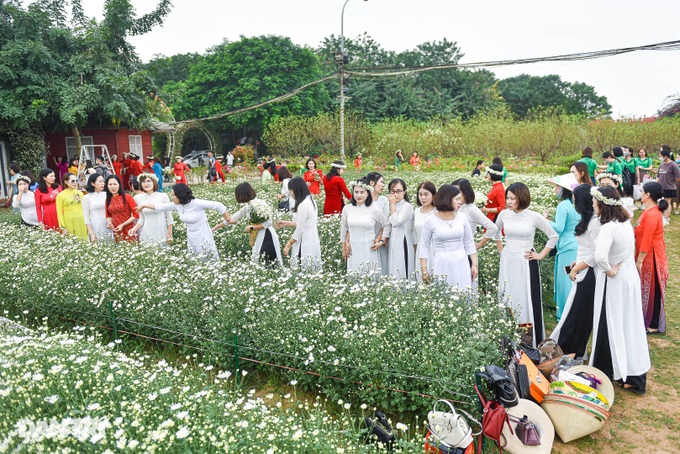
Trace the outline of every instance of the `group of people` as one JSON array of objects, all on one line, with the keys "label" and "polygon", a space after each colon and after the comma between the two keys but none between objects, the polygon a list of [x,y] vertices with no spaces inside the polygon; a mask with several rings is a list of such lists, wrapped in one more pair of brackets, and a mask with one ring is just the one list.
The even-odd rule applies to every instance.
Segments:
[{"label": "group of people", "polygon": [[[220,259],[213,235],[219,228],[245,220],[245,230],[250,234],[253,262],[282,267],[282,255],[290,255],[292,265],[310,273],[323,269],[318,231],[318,206],[313,196],[325,189],[324,215],[340,214],[340,247],[349,271],[389,276],[406,281],[440,281],[474,294],[478,268],[477,251],[492,240],[500,252],[498,289],[501,301],[511,309],[518,322],[529,327],[535,344],[546,338],[538,263],[556,249],[554,293],[559,323],[552,335],[565,352],[584,358],[589,337],[594,336],[590,363],[617,379],[627,389],[641,393],[645,392],[645,374],[651,365],[645,335],[665,332],[664,298],[668,272],[663,230],[670,194],[660,182],[644,179],[640,199],[644,210],[634,228],[631,222],[635,206],[624,190],[624,179],[612,169],[594,169],[587,159],[587,148],[583,159],[571,165],[570,174],[552,179],[560,200],[553,220],[530,209],[531,195],[528,187],[520,182],[504,187],[506,172],[500,160],[483,169],[491,185],[483,208],[477,208],[475,192],[466,178],[438,187],[426,180],[415,189],[415,206],[411,203],[405,181],[396,177],[386,185],[382,174],[374,172],[346,184],[342,176],[346,165],[336,160],[325,176],[309,158],[303,177],[293,177],[286,167],[276,169],[282,186],[279,208],[291,211],[293,220],[275,221],[272,203],[259,199],[253,187],[245,181],[235,188],[235,198],[244,207],[230,215],[222,203],[196,199],[188,186],[180,181],[172,187],[170,198],[159,190],[159,180],[153,172],[138,175],[139,193],[133,197],[127,194],[118,175],[90,174],[84,196],[74,173],[66,171],[59,186],[55,171],[44,169],[35,183],[30,176],[17,174],[14,206],[21,209],[22,223],[81,237],[86,240],[140,241],[161,245],[172,242],[173,210],[186,225],[188,251],[212,259]],[[217,210],[225,220],[211,228],[205,210]],[[294,228],[285,246],[281,249],[277,229]],[[547,242],[539,252],[534,246],[537,229],[546,234]],[[474,234],[479,227],[485,230],[480,241],[475,243]]]}]

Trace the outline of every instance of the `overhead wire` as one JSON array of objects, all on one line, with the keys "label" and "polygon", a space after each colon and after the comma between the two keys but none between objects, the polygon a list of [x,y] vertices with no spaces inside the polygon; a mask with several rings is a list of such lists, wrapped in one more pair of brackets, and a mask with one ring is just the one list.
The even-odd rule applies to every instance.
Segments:
[{"label": "overhead wire", "polygon": [[[637,51],[675,51],[680,50],[680,40],[627,47],[541,57],[468,63],[462,63],[422,66],[347,68],[344,73],[360,78],[381,77],[391,77],[415,74],[433,70],[458,69],[469,69],[519,65],[546,62],[579,61],[614,56]],[[252,110],[271,104],[285,101],[307,89],[319,84],[337,77],[338,72],[329,75],[304,85],[287,93],[254,105],[211,116],[171,122],[172,125],[176,125],[214,120],[223,118]]]}]

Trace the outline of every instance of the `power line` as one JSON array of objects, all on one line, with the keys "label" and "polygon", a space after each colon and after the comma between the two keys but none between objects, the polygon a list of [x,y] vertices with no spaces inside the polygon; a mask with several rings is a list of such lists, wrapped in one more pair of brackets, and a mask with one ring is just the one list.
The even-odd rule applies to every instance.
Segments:
[{"label": "power line", "polygon": [[[384,67],[352,68],[346,69],[344,73],[360,78],[405,76],[433,70],[456,69],[469,69],[508,66],[545,62],[578,61],[602,58],[640,51],[675,51],[680,50],[680,40],[671,41],[637,46],[559,55],[508,60],[503,60],[469,63],[460,63],[440,65],[434,65],[411,67]],[[336,78],[338,72],[304,85],[288,93],[251,106],[207,117],[171,122],[175,125],[219,119],[259,108],[269,104],[285,101],[307,89],[326,81]]]}]

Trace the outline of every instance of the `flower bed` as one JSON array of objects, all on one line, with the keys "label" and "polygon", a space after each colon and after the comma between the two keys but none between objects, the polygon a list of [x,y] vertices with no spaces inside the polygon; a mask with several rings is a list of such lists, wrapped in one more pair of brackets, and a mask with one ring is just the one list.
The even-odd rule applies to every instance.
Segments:
[{"label": "flower bed", "polygon": [[[300,402],[292,395],[256,397],[256,391],[242,392],[236,390],[228,372],[216,370],[209,366],[175,368],[163,360],[155,362],[146,356],[117,353],[115,343],[104,345],[90,329],[78,328],[71,334],[53,334],[42,328],[36,333],[0,330],[0,415],[0,452],[130,452],[365,452],[358,423],[343,407],[336,408],[333,417],[326,411],[329,406],[319,398],[313,402]],[[398,450],[410,451],[423,444],[416,436],[410,440],[401,432]]]},{"label": "flower bed", "polygon": [[[498,347],[501,337],[513,334],[514,324],[491,291],[477,298],[436,285],[407,284],[388,280],[345,275],[339,247],[338,217],[320,220],[319,228],[325,272],[305,277],[289,270],[271,271],[251,264],[247,236],[241,224],[221,230],[215,239],[223,261],[217,264],[198,262],[185,253],[185,226],[180,222],[175,229],[175,245],[167,250],[124,244],[87,244],[53,234],[6,224],[0,230],[0,244],[8,259],[0,263],[0,307],[16,314],[28,308],[35,314],[54,315],[97,325],[103,325],[216,352],[222,358],[233,353],[236,340],[239,356],[299,370],[285,373],[285,381],[295,377],[306,389],[320,390],[333,399],[341,398],[370,403],[396,412],[428,408],[430,400],[416,394],[447,395],[449,389],[469,395],[474,368],[499,360]],[[494,289],[497,281],[498,253],[489,245],[480,253],[482,288]],[[531,188],[536,212],[556,203],[551,187],[544,183],[545,178],[522,178]],[[197,197],[222,201],[234,212],[233,184],[194,187]],[[258,197],[273,201],[278,185],[256,186]],[[413,193],[418,182],[418,174],[401,174]],[[451,181],[456,175],[436,174],[435,185]],[[544,278],[552,275],[552,266],[542,265]],[[485,182],[473,180],[476,189],[485,191]],[[280,369],[261,365],[270,374]],[[307,370],[321,376],[308,375]]]}]

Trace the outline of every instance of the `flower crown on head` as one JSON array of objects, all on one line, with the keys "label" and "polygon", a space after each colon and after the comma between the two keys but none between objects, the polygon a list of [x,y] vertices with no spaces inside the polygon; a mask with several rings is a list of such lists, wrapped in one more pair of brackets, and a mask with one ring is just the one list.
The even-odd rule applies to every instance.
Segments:
[{"label": "flower crown on head", "polygon": [[499,176],[503,176],[503,172],[501,171],[497,171],[488,167],[486,169],[487,174],[488,173],[493,174]]},{"label": "flower crown on head", "polygon": [[331,167],[339,168],[340,169],[345,169],[347,166],[343,164],[338,164],[334,162],[332,164],[331,162]]},{"label": "flower crown on head", "polygon": [[149,178],[158,183],[158,178],[155,174],[146,172],[142,173],[138,176],[138,181],[141,183],[143,179]]},{"label": "flower crown on head", "polygon": [[362,188],[371,193],[375,190],[373,187],[365,183],[358,181],[351,181],[348,186],[353,188],[358,186]]},{"label": "flower crown on head", "polygon": [[622,206],[623,204],[622,200],[609,198],[604,196],[596,187],[592,187],[590,191],[591,196],[600,202],[610,206]]},{"label": "flower crown on head", "polygon": [[619,185],[623,184],[622,183],[622,177],[617,174],[608,172],[604,172],[595,176],[595,178],[598,183],[604,178],[608,178],[614,181]]},{"label": "flower crown on head", "polygon": [[16,178],[16,182],[23,181],[30,185],[31,183],[31,181],[29,177],[24,175],[20,175]]}]

